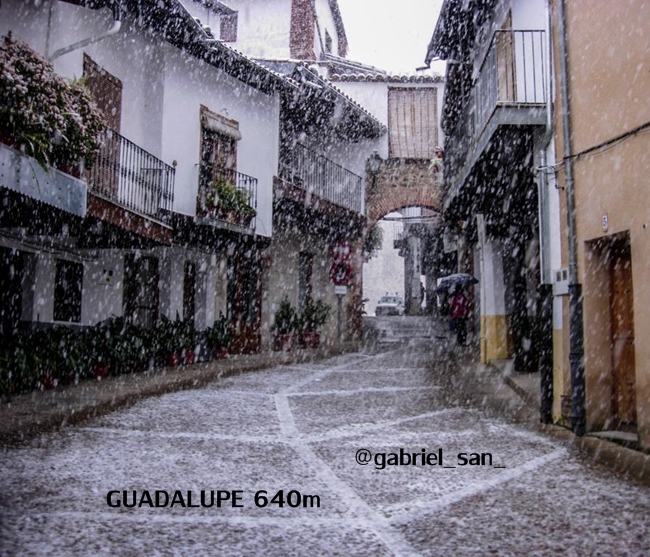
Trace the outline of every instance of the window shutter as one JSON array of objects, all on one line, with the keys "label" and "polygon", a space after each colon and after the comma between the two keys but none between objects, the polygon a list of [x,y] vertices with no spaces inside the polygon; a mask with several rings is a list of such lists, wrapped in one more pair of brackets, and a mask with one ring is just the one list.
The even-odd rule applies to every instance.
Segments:
[{"label": "window shutter", "polygon": [[389,149],[389,157],[395,158],[432,159],[435,155],[435,148],[438,142],[437,99],[437,88],[391,88],[388,95]]},{"label": "window shutter", "polygon": [[220,39],[225,42],[237,42],[238,13],[235,12],[231,14],[222,14],[220,17]]}]

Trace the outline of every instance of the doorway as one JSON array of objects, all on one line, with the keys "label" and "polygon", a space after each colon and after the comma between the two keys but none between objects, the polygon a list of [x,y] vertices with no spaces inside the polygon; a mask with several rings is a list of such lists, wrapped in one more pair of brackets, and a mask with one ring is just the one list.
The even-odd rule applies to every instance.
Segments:
[{"label": "doorway", "polygon": [[0,337],[12,335],[15,332],[21,319],[23,299],[23,292],[22,279],[24,263],[23,255],[20,251],[2,247],[0,250]]},{"label": "doorway", "polygon": [[133,254],[127,254],[125,258],[124,289],[124,315],[135,324],[147,328],[153,327],[158,319],[159,301],[159,272],[158,259],[154,257],[144,257]]},{"label": "doorway", "polygon": [[262,292],[259,251],[254,247],[250,247],[239,250],[228,258],[227,271],[227,311],[226,316],[232,328],[234,336],[231,349],[233,353],[254,353],[259,352],[261,344],[260,326],[261,322],[261,304]]},{"label": "doorway", "polygon": [[635,361],[634,307],[633,294],[631,250],[629,240],[621,240],[612,245],[609,262],[610,292],[611,354],[612,390],[612,412],[615,426],[621,428],[634,428],[636,424]]},{"label": "doorway", "polygon": [[196,264],[190,261],[186,261],[184,267],[183,296],[183,319],[194,326],[195,322],[196,304]]}]

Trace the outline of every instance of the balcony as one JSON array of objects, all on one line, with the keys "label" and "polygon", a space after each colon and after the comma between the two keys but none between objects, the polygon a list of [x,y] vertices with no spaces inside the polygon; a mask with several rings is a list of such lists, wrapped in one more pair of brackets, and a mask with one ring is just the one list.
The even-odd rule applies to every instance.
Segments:
[{"label": "balcony", "polygon": [[200,166],[199,189],[197,209],[197,220],[203,224],[217,224],[222,227],[241,232],[242,231],[252,232],[255,228],[255,217],[257,210],[257,191],[258,179],[236,171],[219,166],[205,163]]},{"label": "balcony", "polygon": [[34,159],[17,150],[0,143],[0,187],[10,190],[79,217],[84,217],[86,213],[87,193],[87,187],[84,182],[54,168],[45,169]]},{"label": "balcony", "polygon": [[316,196],[358,214],[363,214],[363,189],[362,178],[300,143],[292,147],[285,146],[281,149],[279,175],[281,179],[304,191],[308,196]]},{"label": "balcony", "polygon": [[85,173],[90,193],[104,200],[122,207],[132,212],[165,225],[170,223],[173,201],[175,169],[114,131],[109,130],[93,167]]},{"label": "balcony", "polygon": [[453,196],[461,188],[486,149],[499,130],[508,125],[509,129],[547,125],[548,95],[547,55],[545,30],[496,30],[492,37],[488,50],[456,124],[447,138],[445,153],[445,190]]}]

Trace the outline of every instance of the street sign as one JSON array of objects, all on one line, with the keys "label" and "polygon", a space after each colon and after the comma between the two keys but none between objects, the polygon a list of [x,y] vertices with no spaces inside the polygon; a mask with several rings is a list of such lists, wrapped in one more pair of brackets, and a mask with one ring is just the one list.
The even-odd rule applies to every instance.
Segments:
[{"label": "street sign", "polygon": [[352,277],[352,268],[348,263],[344,262],[334,262],[331,267],[329,275],[331,280],[336,285],[345,285],[349,283]]},{"label": "street sign", "polygon": [[330,250],[330,254],[334,262],[341,262],[345,261],[350,258],[351,252],[351,247],[348,241],[341,241],[331,245]]},{"label": "street sign", "polygon": [[347,293],[347,286],[343,285],[337,285],[334,290],[336,295],[341,296],[346,295]]}]

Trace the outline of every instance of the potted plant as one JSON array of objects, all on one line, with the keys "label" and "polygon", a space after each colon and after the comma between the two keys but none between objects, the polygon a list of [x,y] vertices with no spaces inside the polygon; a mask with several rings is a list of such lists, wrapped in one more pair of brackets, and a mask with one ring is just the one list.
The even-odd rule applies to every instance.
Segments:
[{"label": "potted plant", "polygon": [[278,310],[275,315],[274,322],[272,329],[275,335],[274,350],[288,351],[292,350],[296,342],[297,320],[298,317],[295,310],[286,296],[280,304]]},{"label": "potted plant", "polygon": [[197,336],[193,323],[189,320],[182,321],[182,326],[183,356],[183,365],[190,365],[195,363],[196,356]]},{"label": "potted plant", "polygon": [[300,332],[301,336],[301,343],[307,348],[318,348],[320,344],[320,332],[317,330],[326,323],[330,311],[332,307],[321,300],[313,301],[310,300],[306,306],[301,316],[301,328]]},{"label": "potted plant", "polygon": [[221,312],[219,318],[214,323],[212,327],[208,327],[203,333],[205,344],[208,350],[218,359],[227,359],[229,346],[232,342],[232,331],[229,323],[226,317]]},{"label": "potted plant", "polygon": [[252,220],[256,215],[255,209],[249,204],[250,198],[250,192],[242,189],[237,189],[235,193],[235,212],[237,216],[237,223],[243,226],[249,226]]},{"label": "potted plant", "polygon": [[37,375],[38,369],[38,358],[30,332],[17,331],[0,339],[0,393],[8,398],[14,395],[31,390],[38,379]]},{"label": "potted plant", "polygon": [[72,330],[66,327],[60,327],[60,331],[58,337],[58,344],[52,347],[52,351],[57,355],[56,362],[57,375],[61,384],[66,385],[77,383],[81,375],[84,358],[84,336],[81,332]]},{"label": "potted plant", "polygon": [[108,377],[111,354],[111,348],[110,344],[112,339],[110,329],[111,319],[99,323],[92,328],[86,335],[87,357],[93,377],[98,380]]},{"label": "potted plant", "polygon": [[124,349],[123,355],[124,359],[123,364],[125,373],[138,373],[144,371],[149,364],[150,356],[150,351],[147,331],[144,328],[133,323],[126,323],[122,333],[122,338]]},{"label": "potted plant", "polygon": [[167,364],[171,366],[176,366],[180,364],[181,360],[181,353],[184,345],[183,338],[183,324],[178,315],[174,321],[162,315],[160,322],[157,327],[160,335],[160,349]]},{"label": "potted plant", "polygon": [[236,211],[237,205],[237,189],[234,183],[222,177],[218,177],[213,183],[206,195],[206,208],[208,213],[223,220],[227,220]]}]

